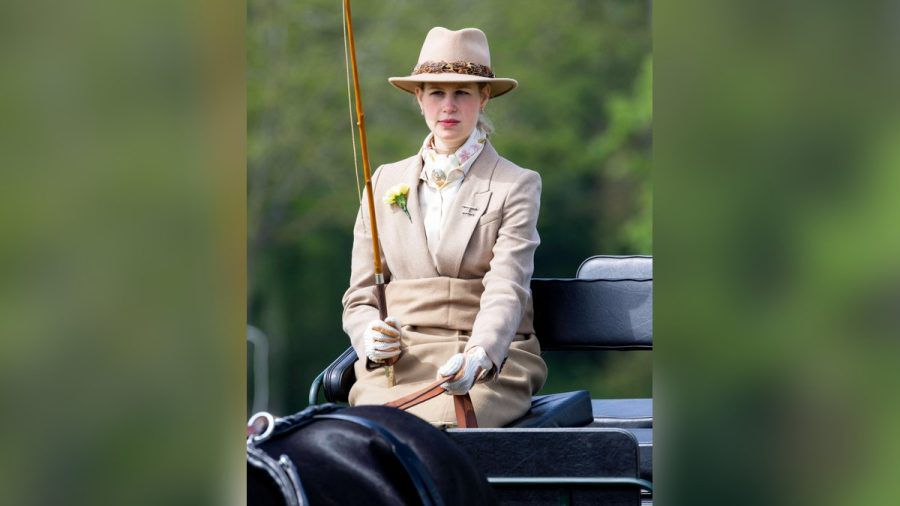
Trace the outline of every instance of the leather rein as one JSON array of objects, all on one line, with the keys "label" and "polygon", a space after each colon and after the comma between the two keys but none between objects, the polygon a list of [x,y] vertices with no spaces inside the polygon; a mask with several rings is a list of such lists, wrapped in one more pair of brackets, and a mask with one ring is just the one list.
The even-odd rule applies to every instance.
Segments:
[{"label": "leather rein", "polygon": [[[440,386],[444,383],[453,379],[453,377],[441,377],[419,390],[390,402],[384,405],[404,410],[422,403],[444,393],[446,391]],[[478,428],[477,419],[469,392],[462,395],[453,395],[457,424],[458,428]]]}]

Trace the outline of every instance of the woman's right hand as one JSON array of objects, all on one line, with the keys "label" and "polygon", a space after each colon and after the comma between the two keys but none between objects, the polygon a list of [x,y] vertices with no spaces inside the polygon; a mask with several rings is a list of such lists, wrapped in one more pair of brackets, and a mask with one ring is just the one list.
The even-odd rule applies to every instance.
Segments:
[{"label": "woman's right hand", "polygon": [[369,360],[376,363],[382,363],[401,354],[400,344],[402,332],[401,328],[401,324],[398,319],[390,316],[383,321],[379,320],[373,320],[368,324],[364,333],[364,342],[366,354]]}]

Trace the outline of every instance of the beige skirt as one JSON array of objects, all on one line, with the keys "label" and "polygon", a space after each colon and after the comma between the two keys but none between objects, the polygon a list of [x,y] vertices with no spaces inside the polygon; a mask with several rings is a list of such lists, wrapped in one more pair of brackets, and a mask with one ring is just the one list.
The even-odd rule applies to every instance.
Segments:
[{"label": "beige skirt", "polygon": [[[351,405],[380,405],[419,390],[435,380],[437,371],[452,355],[463,351],[468,340],[468,332],[437,328],[405,326],[403,330],[401,358],[394,365],[395,386],[390,389],[383,367],[367,371],[363,360],[358,360],[355,365],[356,381],[350,392],[349,399]],[[532,397],[543,385],[547,376],[547,368],[540,354],[538,339],[533,335],[516,335],[510,347],[507,360],[500,374],[493,379],[475,385],[470,392],[480,428],[501,427],[524,415],[529,409]],[[452,427],[456,425],[455,411],[451,395],[441,395],[406,410],[438,427]]]}]

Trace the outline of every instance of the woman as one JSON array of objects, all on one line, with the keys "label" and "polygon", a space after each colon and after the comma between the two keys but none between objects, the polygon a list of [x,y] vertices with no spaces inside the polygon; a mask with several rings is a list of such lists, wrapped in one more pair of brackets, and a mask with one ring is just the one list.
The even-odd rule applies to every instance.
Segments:
[{"label": "woman", "polygon": [[[448,376],[464,371],[457,380],[443,384],[448,394],[470,393],[480,427],[501,427],[528,412],[532,395],[543,385],[547,373],[533,329],[530,284],[534,252],[540,241],[536,229],[541,187],[540,175],[501,158],[487,139],[490,130],[481,117],[488,100],[513,90],[517,81],[493,76],[485,33],[473,28],[453,31],[437,26],[428,33],[412,76],[389,78],[391,85],[414,94],[430,131],[419,153],[407,159],[379,167],[372,176],[374,195],[385,197],[375,207],[386,281],[387,319],[379,320],[373,277],[371,229],[367,213],[360,212],[355,227],[350,286],[343,297],[343,324],[360,359],[355,366],[357,380],[350,393],[350,404],[383,404],[424,387],[439,375]],[[446,394],[408,410],[440,428],[456,425],[452,398]],[[390,387],[380,366],[393,358],[396,386]]]}]

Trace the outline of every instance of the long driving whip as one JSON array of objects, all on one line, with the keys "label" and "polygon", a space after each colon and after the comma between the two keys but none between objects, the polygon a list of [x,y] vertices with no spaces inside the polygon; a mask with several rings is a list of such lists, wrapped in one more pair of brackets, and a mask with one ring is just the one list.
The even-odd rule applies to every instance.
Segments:
[{"label": "long driving whip", "polygon": [[[385,286],[376,221],[370,165],[368,155],[365,125],[365,119],[360,90],[354,38],[353,34],[350,4],[350,0],[343,0],[345,30],[345,34],[349,43],[349,49],[355,100],[356,115],[360,138],[360,149],[362,154],[364,179],[371,227],[372,244],[374,267],[374,278],[380,318],[383,322],[387,317],[387,311],[385,297]],[[397,361],[395,357],[385,362],[385,372],[390,387],[394,386],[393,364]]]}]

